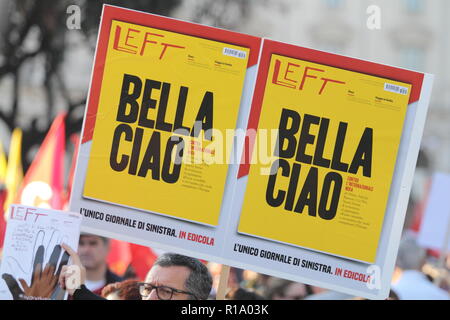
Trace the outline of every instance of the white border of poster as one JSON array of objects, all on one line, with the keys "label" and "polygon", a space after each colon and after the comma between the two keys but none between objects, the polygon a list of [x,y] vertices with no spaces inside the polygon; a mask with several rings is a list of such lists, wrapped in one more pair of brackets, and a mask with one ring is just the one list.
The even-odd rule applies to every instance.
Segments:
[{"label": "white border of poster", "polygon": [[[196,224],[169,217],[121,207],[83,198],[83,188],[91,146],[91,142],[81,143],[70,205],[70,211],[81,212],[81,208],[86,208],[92,211],[136,220],[156,226],[154,233],[83,217],[82,231],[187,255],[202,259],[262,273],[371,299],[385,299],[388,295],[408,201],[431,93],[433,75],[424,74],[419,100],[408,105],[403,131],[378,248],[376,262],[372,267],[362,263],[276,242],[243,235],[237,232],[241,207],[243,202],[247,181],[246,177],[237,179],[240,163],[229,164],[227,179],[218,227],[213,227]],[[236,128],[245,130],[248,122],[255,83],[258,71],[258,62],[248,68]],[[174,229],[177,236],[182,231],[194,235],[200,235],[205,242],[183,240],[166,234],[165,229]],[[291,263],[284,263],[259,256],[263,250],[267,252],[280,253],[291,258]],[[235,244],[241,244],[258,249],[258,255],[244,254],[235,251]],[[105,5],[104,10],[125,12],[130,15],[145,17],[150,15]],[[339,268],[347,272],[348,277],[338,276],[319,270],[332,269]],[[241,159],[244,139],[238,139],[237,148],[237,159]],[[99,44],[97,44],[96,58],[91,79],[95,78]],[[88,104],[91,104],[92,79]],[[85,129],[88,110],[86,110],[83,134]],[[371,274],[371,282],[364,281]],[[171,21],[182,22],[168,18],[159,17]],[[107,32],[101,27],[99,34]],[[214,237],[214,245],[209,243]]]},{"label": "white border of poster", "polygon": [[[238,228],[240,210],[243,203],[248,177],[238,179],[234,194],[232,211],[230,217],[230,233],[225,250],[225,258],[228,264],[245,269],[250,269],[258,272],[338,291],[351,295],[373,299],[384,299],[388,297],[392,275],[394,269],[405,216],[424,127],[429,104],[434,76],[429,74],[424,74],[419,98],[416,102],[410,103],[406,114],[387,206],[377,252],[376,262],[372,265],[313,251],[250,236],[234,233]],[[294,262],[289,263],[275,262],[261,257],[261,250],[290,256]],[[259,250],[258,256],[240,253],[235,251],[234,244],[242,244]],[[337,267],[347,272],[346,276],[335,276],[334,272]],[[332,274],[325,272],[326,268],[331,266]]]},{"label": "white border of poster", "polygon": [[[214,227],[179,219],[158,213],[147,212],[83,197],[83,190],[92,143],[89,139],[84,139],[80,145],[70,203],[70,210],[83,214],[82,232],[94,234],[169,251],[172,251],[210,261],[225,262],[219,258],[225,243],[227,231],[229,205],[233,196],[234,184],[232,165],[228,167],[227,175],[218,225]],[[249,107],[251,103],[252,93],[257,72],[257,64],[261,40],[260,38],[220,29],[190,23],[174,19],[111,6],[104,5],[98,40],[84,120],[82,133],[83,137],[88,130],[89,108],[92,103],[96,103],[94,96],[99,94],[102,76],[100,70],[105,55],[110,33],[108,26],[113,20],[117,20],[189,35],[212,40],[244,46],[250,49],[249,62],[246,72],[237,119],[238,126],[245,130]],[[150,227],[150,231],[121,225],[105,221],[107,215],[135,220],[140,223]],[[85,209],[97,215],[100,219],[87,218]],[[180,232],[185,232],[187,238],[182,240],[179,236]],[[230,156],[236,153],[234,146]],[[238,163],[241,158],[236,158]]]}]

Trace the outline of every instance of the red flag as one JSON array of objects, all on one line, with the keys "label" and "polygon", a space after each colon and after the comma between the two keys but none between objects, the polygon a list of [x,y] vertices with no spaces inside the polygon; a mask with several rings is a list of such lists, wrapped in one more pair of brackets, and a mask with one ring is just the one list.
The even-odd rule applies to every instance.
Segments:
[{"label": "red flag", "polygon": [[64,113],[57,116],[54,121],[36,156],[27,172],[22,184],[18,199],[22,204],[26,205],[51,208],[56,209],[63,209],[64,201],[64,164],[65,142],[65,125],[64,121],[66,114]]},{"label": "red flag", "polygon": [[118,275],[123,276],[129,266],[131,266],[139,280],[143,281],[151,267],[152,267],[158,256],[151,248],[118,240],[112,239],[110,242],[110,251],[107,260],[108,265],[111,270]]},{"label": "red flag", "polygon": [[151,267],[152,267],[158,256],[151,248],[135,244],[130,244],[131,258],[131,264],[139,280],[143,281]]},{"label": "red flag", "polygon": [[122,241],[111,239],[110,242],[110,250],[107,259],[107,263],[110,269],[115,273],[121,276],[124,274],[127,268],[131,261],[131,255],[129,245],[129,243]]},{"label": "red flag", "polygon": [[65,197],[65,207],[68,208],[68,206],[72,189],[74,173],[75,171],[76,163],[78,155],[80,139],[80,137],[78,134],[74,134],[70,136],[70,140],[74,147],[74,151],[72,157],[71,170],[70,168],[68,183],[66,192]]}]

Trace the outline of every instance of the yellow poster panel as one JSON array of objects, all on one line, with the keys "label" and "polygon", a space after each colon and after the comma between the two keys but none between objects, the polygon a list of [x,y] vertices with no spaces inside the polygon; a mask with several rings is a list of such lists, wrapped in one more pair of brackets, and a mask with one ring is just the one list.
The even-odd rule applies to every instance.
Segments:
[{"label": "yellow poster panel", "polygon": [[258,150],[254,151],[238,231],[242,233],[369,263],[375,262],[377,249],[410,93],[411,85],[364,74],[272,54],[257,131],[278,129],[277,138],[278,144],[273,147],[272,161],[268,164],[257,160]]},{"label": "yellow poster panel", "polygon": [[[99,103],[83,195],[89,198],[209,225],[217,225],[228,166],[224,164],[200,161],[216,153],[218,136],[214,132],[224,132],[235,127],[247,65],[249,49],[224,43],[113,20],[111,30]],[[228,158],[229,152],[223,154],[222,163]]]}]

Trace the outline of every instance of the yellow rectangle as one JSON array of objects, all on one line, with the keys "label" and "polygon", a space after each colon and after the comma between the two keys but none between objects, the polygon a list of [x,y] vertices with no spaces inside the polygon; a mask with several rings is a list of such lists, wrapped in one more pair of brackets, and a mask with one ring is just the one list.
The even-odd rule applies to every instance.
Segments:
[{"label": "yellow rectangle", "polygon": [[[238,232],[352,259],[371,263],[375,261],[381,231],[411,88],[409,84],[272,54],[257,131],[284,128],[280,134],[281,152],[274,156],[270,164],[264,164],[254,159],[250,169],[245,197],[238,228]],[[273,165],[271,175],[263,174]],[[259,152],[253,151],[253,158]]]},{"label": "yellow rectangle", "polygon": [[[249,55],[248,48],[123,22],[113,21],[111,29],[100,97],[83,195],[85,197],[209,225],[217,225],[219,217],[226,176],[228,168],[227,164],[183,163],[177,170],[173,162],[175,151],[179,145],[172,149],[171,138],[180,136],[185,145],[183,159],[189,157],[191,151],[196,154],[213,153],[217,147],[215,134],[210,141],[203,130],[198,137],[190,137],[195,120],[200,118],[205,130],[209,126],[221,132],[235,128]],[[186,134],[174,133],[175,128],[185,128]],[[224,154],[224,159],[228,159],[229,152]]]}]

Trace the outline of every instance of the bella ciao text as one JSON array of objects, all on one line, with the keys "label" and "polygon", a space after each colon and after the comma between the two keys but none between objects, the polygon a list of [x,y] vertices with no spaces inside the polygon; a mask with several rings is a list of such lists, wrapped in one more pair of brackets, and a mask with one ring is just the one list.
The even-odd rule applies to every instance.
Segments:
[{"label": "bella ciao text", "polygon": [[[189,88],[184,86],[178,88],[178,99],[169,99],[176,102],[176,113],[171,122],[166,119],[169,97],[176,89],[172,88],[170,83],[148,79],[142,80],[136,76],[128,74],[124,74],[116,119],[119,123],[114,130],[110,155],[110,167],[117,172],[127,170],[128,174],[146,178],[150,170],[152,180],[161,180],[167,183],[174,183],[178,181],[180,173],[185,144],[183,136],[188,136],[198,138],[203,130],[205,140],[213,141],[213,93],[209,91],[205,92],[201,101],[196,102],[199,106],[195,109],[191,106],[187,107],[192,110],[198,110],[194,123],[190,126],[184,125],[184,117],[188,96]],[[165,143],[164,154],[160,155],[162,151],[161,131],[175,133]],[[120,152],[120,145],[131,144],[131,154]],[[149,133],[151,134],[148,144],[143,146],[143,136]],[[151,98],[154,91],[160,91],[159,101]],[[157,110],[155,119],[151,119],[148,112],[152,110]],[[172,164],[172,155],[175,151],[175,159]],[[136,123],[138,125],[135,129],[130,125]]]},{"label": "bella ciao text", "polygon": [[[277,143],[273,155],[278,158],[272,164],[266,191],[266,203],[273,207],[278,207],[284,204],[284,209],[302,214],[307,206],[308,215],[314,217],[318,216],[325,220],[332,220],[336,215],[340,197],[343,181],[342,175],[337,172],[356,174],[361,167],[364,177],[371,177],[372,167],[373,129],[366,127],[362,133],[358,146],[354,151],[352,161],[347,163],[342,160],[346,137],[348,123],[340,121],[335,136],[332,158],[328,159],[324,156],[324,150],[327,140],[331,140],[329,130],[330,119],[309,114],[301,114],[294,110],[283,108],[281,113]],[[304,90],[306,80],[321,83],[320,89],[316,92],[319,96],[325,93],[330,85],[339,86],[347,82],[325,77],[326,73],[324,69],[302,66],[291,62],[284,64],[276,58],[273,73],[271,80],[272,84],[300,91]],[[282,177],[290,178],[288,190],[281,190],[276,188],[277,179],[281,179],[280,172]],[[321,191],[319,189],[319,173],[317,167],[332,169],[324,175]],[[297,191],[301,175],[306,177],[296,200]],[[317,136],[311,133],[311,126],[319,126]],[[308,154],[306,150],[308,145],[314,146],[314,154]],[[295,163],[291,166],[287,160],[295,157]],[[279,72],[284,68],[285,72]],[[308,165],[303,167],[301,163]]]},{"label": "bella ciao text", "polygon": [[[342,175],[337,172],[357,174],[360,169],[365,177],[371,177],[372,167],[373,128],[366,127],[361,135],[358,145],[355,150],[351,150],[353,155],[351,162],[347,163],[342,159],[343,150],[346,146],[346,136],[348,123],[340,121],[335,135],[329,133],[330,119],[308,114],[301,114],[294,110],[284,108],[281,113],[277,143],[275,147],[274,156],[278,158],[272,164],[266,191],[266,202],[273,207],[278,207],[284,204],[284,209],[302,214],[307,206],[309,216],[318,216],[325,220],[332,220],[336,215],[343,182]],[[326,141],[334,138],[332,158],[325,158],[324,153]],[[287,190],[276,188],[276,180],[289,178],[289,186]],[[319,190],[319,175],[317,166],[330,169],[324,176],[321,190]],[[297,198],[300,175],[306,177]],[[311,126],[319,126],[317,136],[311,133]],[[308,145],[314,146],[314,152],[309,154],[306,150]],[[291,165],[287,160],[295,157],[295,162]]]}]

